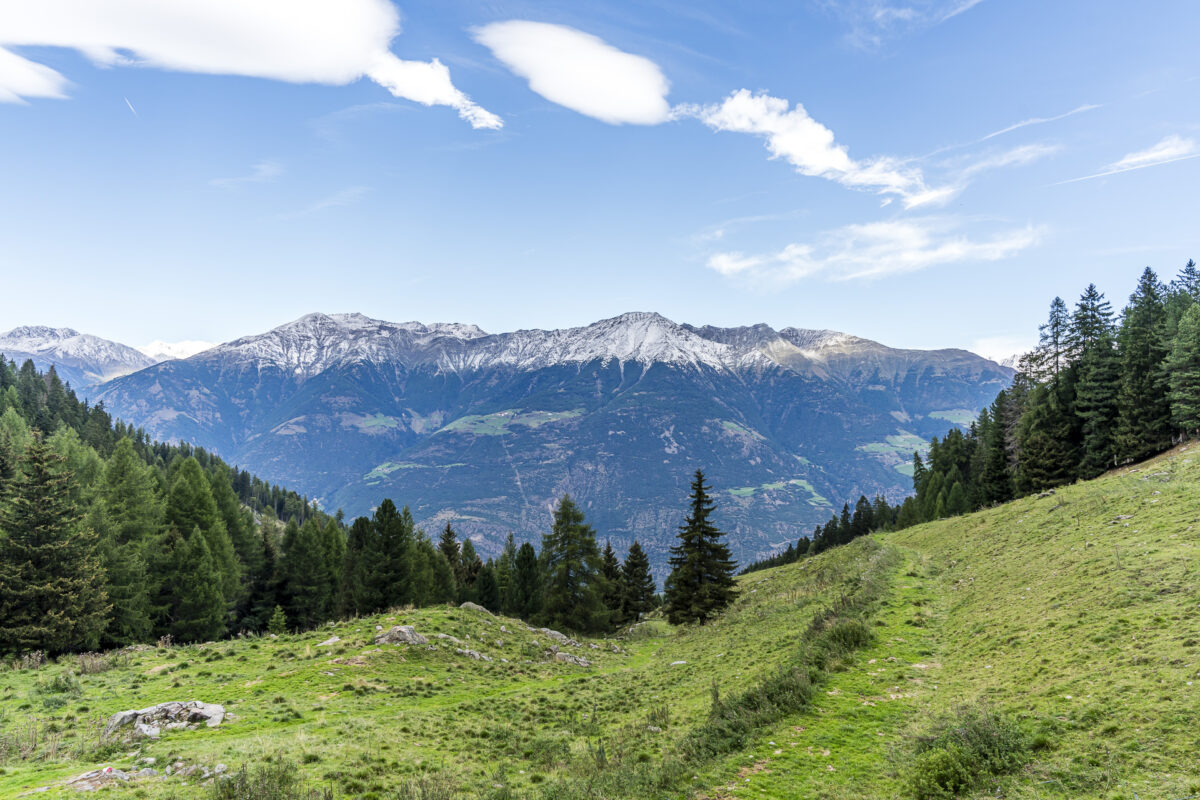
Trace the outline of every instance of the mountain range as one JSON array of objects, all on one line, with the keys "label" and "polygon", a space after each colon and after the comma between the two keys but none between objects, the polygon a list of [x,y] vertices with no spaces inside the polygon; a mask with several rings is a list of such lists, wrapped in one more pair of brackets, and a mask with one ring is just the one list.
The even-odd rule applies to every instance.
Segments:
[{"label": "mountain range", "polygon": [[0,353],[56,365],[63,378],[84,383],[111,412],[165,441],[185,440],[351,515],[367,513],[385,496],[407,505],[430,532],[448,522],[486,553],[496,552],[508,532],[535,541],[548,527],[554,502],[568,492],[580,503],[600,535],[620,549],[638,537],[660,571],[684,509],[687,485],[695,469],[704,469],[718,502],[717,521],[729,534],[735,555],[744,562],[786,546],[859,494],[901,497],[910,490],[911,454],[953,424],[967,424],[1011,378],[1012,370],[963,350],[899,350],[845,333],[759,325],[731,328],[680,324],[654,313],[636,312],[576,328],[490,334],[471,324],[380,321],[358,314],[310,314],[260,335],[243,337],[182,359],[157,362],[131,348],[62,329],[19,328],[0,338]]}]

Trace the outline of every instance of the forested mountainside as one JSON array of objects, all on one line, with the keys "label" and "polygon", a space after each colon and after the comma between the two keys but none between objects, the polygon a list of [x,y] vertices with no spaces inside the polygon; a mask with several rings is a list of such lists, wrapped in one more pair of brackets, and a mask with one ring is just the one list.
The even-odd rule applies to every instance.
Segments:
[{"label": "forested mountainside", "polygon": [[660,574],[678,515],[662,498],[683,496],[693,470],[703,467],[720,500],[718,515],[739,561],[783,549],[802,530],[824,519],[847,496],[882,494],[897,502],[910,488],[911,454],[950,422],[966,425],[1010,379],[1013,371],[962,350],[901,351],[843,333],[758,326],[730,329],[679,325],[656,314],[632,313],[576,329],[487,334],[473,325],[390,323],[355,315],[313,314],[268,332],[221,345],[183,361],[169,361],[107,383],[100,397],[111,411],[167,441],[189,441],[318,498],[323,508],[366,514],[386,495],[409,505],[418,525],[434,530],[449,522],[487,554],[498,554],[508,532],[534,542],[547,529],[553,504],[568,492],[620,550],[639,538]]}]

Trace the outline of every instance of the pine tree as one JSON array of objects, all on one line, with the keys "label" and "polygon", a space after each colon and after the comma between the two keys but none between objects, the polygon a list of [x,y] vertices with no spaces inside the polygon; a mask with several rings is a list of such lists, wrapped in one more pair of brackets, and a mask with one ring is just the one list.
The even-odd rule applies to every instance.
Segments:
[{"label": "pine tree", "polygon": [[365,517],[358,517],[351,523],[346,542],[346,550],[342,565],[343,573],[341,583],[340,606],[343,615],[353,616],[375,613],[384,609],[384,603],[375,574],[378,564],[377,539],[372,521]]},{"label": "pine tree", "polygon": [[1071,432],[1068,414],[1061,406],[1052,385],[1040,384],[1030,392],[1020,430],[1021,463],[1017,478],[1018,487],[1025,492],[1034,492],[1066,484],[1074,480],[1076,451],[1071,442]]},{"label": "pine tree", "polygon": [[283,543],[283,553],[280,561],[281,593],[289,622],[295,628],[303,630],[312,628],[329,617],[332,598],[328,581],[329,570],[325,560],[325,551],[322,545],[320,526],[316,519],[311,517],[301,526],[293,520],[286,525]]},{"label": "pine tree", "polygon": [[1182,317],[1174,344],[1166,363],[1169,385],[1169,395],[1172,421],[1176,428],[1186,434],[1195,436],[1200,429],[1200,304],[1193,304]]},{"label": "pine tree", "polygon": [[276,605],[270,617],[267,628],[270,633],[277,636],[287,633],[287,621],[286,614],[281,606]]},{"label": "pine tree", "polygon": [[525,620],[531,620],[540,613],[542,605],[541,576],[538,556],[532,544],[525,542],[519,547],[514,568],[512,609],[515,615]]},{"label": "pine tree", "polygon": [[496,579],[494,563],[490,560],[479,571],[475,586],[475,602],[492,612],[498,612],[500,603],[499,587]]},{"label": "pine tree", "polygon": [[96,535],[81,524],[80,515],[71,500],[71,475],[62,469],[62,459],[37,437],[31,440],[19,464],[18,477],[7,485],[5,502],[0,503],[0,652],[14,652],[39,649],[54,652],[96,648],[110,609],[104,591],[104,576],[96,551]]},{"label": "pine tree", "polygon": [[149,579],[146,560],[146,550],[156,543],[162,520],[162,507],[152,469],[139,458],[130,440],[122,438],[106,464],[88,515],[89,524],[99,535],[99,547],[106,578],[105,589],[112,605],[112,614],[104,639],[104,644],[120,646],[147,641],[152,629],[152,611],[147,586]]},{"label": "pine tree", "polygon": [[511,613],[512,583],[512,578],[517,549],[513,533],[509,532],[502,552],[495,565],[496,578],[500,594],[500,608],[505,613]]},{"label": "pine tree", "polygon": [[255,561],[257,565],[250,577],[250,595],[248,603],[248,613],[242,624],[252,631],[260,631],[267,629],[273,616],[273,609],[278,608],[279,592],[277,522],[273,519],[265,518],[260,525],[259,536],[259,554]]},{"label": "pine tree", "polygon": [[1115,329],[1111,304],[1094,284],[1089,284],[1077,303],[1071,318],[1067,339],[1071,362],[1077,362],[1083,358],[1087,350],[1094,346],[1103,339],[1111,340],[1115,333]]},{"label": "pine tree", "polygon": [[473,600],[476,580],[482,567],[482,561],[476,552],[473,543],[470,539],[465,539],[462,544],[457,567],[457,578],[460,602]]},{"label": "pine tree", "polygon": [[1140,460],[1166,448],[1170,441],[1170,408],[1162,365],[1167,353],[1161,337],[1164,314],[1161,286],[1154,272],[1146,268],[1124,314],[1118,339],[1121,363],[1121,381],[1117,396],[1119,413],[1116,446],[1119,457]]},{"label": "pine tree", "polygon": [[[384,499],[377,509],[373,519],[374,532],[378,550],[373,570],[374,588],[381,598],[384,608],[399,607],[412,601],[411,570],[415,532],[415,525],[408,507],[398,511],[391,499]],[[294,622],[296,617],[288,615]]]},{"label": "pine tree", "polygon": [[578,632],[595,632],[605,629],[607,614],[603,601],[604,581],[602,573],[603,566],[593,529],[586,524],[584,514],[568,495],[563,495],[555,512],[552,529],[544,538],[541,556],[545,578],[543,587],[542,619],[547,626]]},{"label": "pine tree", "polygon": [[622,602],[622,617],[625,622],[637,622],[643,614],[652,610],[654,606],[655,583],[651,574],[649,560],[647,555],[636,539],[629,550],[622,568],[622,584],[624,591]]},{"label": "pine tree", "polygon": [[1079,366],[1079,377],[1076,386],[1075,412],[1080,422],[1081,436],[1081,456],[1078,470],[1080,478],[1089,479],[1097,477],[1113,464],[1115,453],[1115,436],[1119,415],[1117,394],[1120,383],[1120,357],[1110,336],[1104,335],[1086,348]]},{"label": "pine tree", "polygon": [[227,613],[218,572],[211,556],[205,535],[198,527],[194,527],[189,535],[174,548],[175,560],[170,574],[175,590],[175,601],[171,610],[170,633],[175,640],[182,642],[201,642],[216,639],[225,633]]},{"label": "pine tree", "polygon": [[168,529],[174,529],[186,538],[194,528],[199,528],[204,537],[218,577],[219,586],[228,606],[232,608],[241,591],[240,567],[225,525],[221,519],[208,482],[196,457],[189,457],[180,461],[171,478],[166,500],[164,523]]},{"label": "pine tree", "polygon": [[608,612],[610,627],[616,628],[625,623],[622,608],[625,591],[620,563],[611,545],[611,541],[607,541],[602,554],[602,574],[604,581],[603,603]]},{"label": "pine tree", "polygon": [[[672,547],[669,562],[672,570],[665,584],[666,611],[671,624],[698,622],[702,624],[715,616],[735,599],[737,592],[733,575],[736,567],[722,538],[724,534],[711,523],[710,518],[715,506],[708,493],[703,472],[697,469],[691,484],[690,510],[679,532],[677,545]],[[848,507],[845,512],[847,530],[849,526]]]}]

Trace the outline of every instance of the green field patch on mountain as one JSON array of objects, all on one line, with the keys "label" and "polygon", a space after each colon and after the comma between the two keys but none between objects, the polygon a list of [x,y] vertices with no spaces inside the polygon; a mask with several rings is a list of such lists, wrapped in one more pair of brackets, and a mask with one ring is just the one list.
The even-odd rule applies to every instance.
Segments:
[{"label": "green field patch on mountain", "polygon": [[550,411],[510,409],[503,411],[485,415],[468,415],[459,418],[442,428],[440,432],[463,433],[478,435],[502,435],[509,432],[513,426],[522,426],[530,428],[537,428],[543,425],[582,416],[584,411],[580,409],[561,411]]},{"label": "green field patch on mountain", "polygon": [[365,415],[349,414],[343,415],[343,426],[352,426],[365,433],[376,433],[406,427],[402,419],[385,415],[381,413],[376,413],[372,415]]},{"label": "green field patch on mountain", "polygon": [[724,431],[738,437],[762,441],[764,438],[761,434],[742,424],[734,421],[727,420],[723,420],[720,425]]},{"label": "green field patch on mountain", "polygon": [[397,470],[446,469],[468,466],[464,463],[455,463],[440,465],[430,465],[407,462],[384,462],[365,474],[363,479],[368,482],[381,480]]},{"label": "green field patch on mountain", "polygon": [[746,498],[754,496],[757,492],[786,490],[790,487],[797,487],[803,490],[809,495],[807,501],[812,506],[830,506],[829,501],[815,490],[811,483],[803,479],[789,479],[791,480],[767,483],[756,486],[732,488],[727,490],[729,494],[739,498]]},{"label": "green field patch on mountain", "polygon": [[859,445],[856,450],[881,456],[890,462],[897,458],[907,461],[911,460],[913,452],[926,453],[929,448],[929,442],[917,435],[905,430],[900,430],[895,434],[887,436],[883,442],[872,442]]},{"label": "green field patch on mountain", "polygon": [[968,409],[948,409],[948,410],[929,411],[926,416],[933,419],[939,419],[951,422],[953,424],[963,426],[968,426],[976,419],[977,415]]}]

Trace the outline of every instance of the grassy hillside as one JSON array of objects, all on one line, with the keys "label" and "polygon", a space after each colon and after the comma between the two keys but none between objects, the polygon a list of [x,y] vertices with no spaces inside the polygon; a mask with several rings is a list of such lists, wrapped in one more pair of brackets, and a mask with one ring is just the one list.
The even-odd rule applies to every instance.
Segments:
[{"label": "grassy hillside", "polygon": [[[862,540],[807,561],[743,577],[739,602],[722,619],[702,629],[672,629],[660,621],[641,625],[627,639],[558,646],[593,662],[589,668],[554,661],[546,635],[509,619],[453,608],[408,610],[327,627],[309,634],[110,654],[102,661],[68,658],[40,668],[0,670],[0,797],[49,786],[46,796],[73,793],[56,782],[103,764],[129,770],[154,757],[154,768],[277,763],[316,785],[331,785],[350,796],[460,797],[911,797],[911,757],[933,725],[964,704],[1016,723],[1025,743],[1020,765],[978,789],[980,796],[1180,798],[1200,792],[1200,572],[1200,449],[1184,448],[1131,470],[974,515]],[[190,699],[221,703],[236,716],[217,728],[166,732],[160,741],[112,742],[99,735],[103,719],[119,710]],[[151,798],[207,796],[201,774],[140,779],[109,793]],[[434,648],[374,644],[375,627],[411,623]],[[495,659],[480,662],[455,650],[472,649]],[[720,715],[710,718],[715,688]],[[410,793],[423,780],[426,794]]]}]

